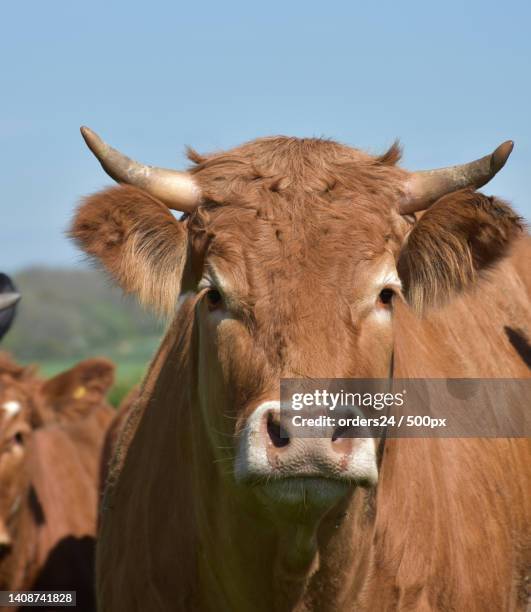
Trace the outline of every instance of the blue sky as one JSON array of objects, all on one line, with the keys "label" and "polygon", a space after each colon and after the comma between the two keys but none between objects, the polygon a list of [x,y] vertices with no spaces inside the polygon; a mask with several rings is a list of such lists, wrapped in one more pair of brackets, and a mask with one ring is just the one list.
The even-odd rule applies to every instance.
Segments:
[{"label": "blue sky", "polygon": [[531,189],[525,183],[531,168],[531,3],[457,0],[434,2],[278,2],[168,2],[37,0],[3,3],[0,24],[0,165],[1,169],[0,268],[11,272],[32,264],[77,265],[83,260],[63,235],[78,199],[108,184],[108,180],[84,146],[77,129],[83,124],[91,126],[113,145],[148,164],[181,167],[186,143],[202,151],[226,148],[261,135],[325,136],[378,153],[399,137],[404,147],[403,166],[414,170],[468,161],[487,153],[508,137],[517,143],[508,165],[484,191],[509,199],[519,212],[531,220]]}]

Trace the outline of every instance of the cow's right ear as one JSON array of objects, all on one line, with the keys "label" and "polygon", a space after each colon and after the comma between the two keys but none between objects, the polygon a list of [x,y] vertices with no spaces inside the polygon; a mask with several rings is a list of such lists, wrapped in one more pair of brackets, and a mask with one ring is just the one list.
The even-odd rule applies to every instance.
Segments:
[{"label": "cow's right ear", "polygon": [[184,223],[177,220],[164,204],[141,190],[132,186],[119,185],[105,190],[87,198],[82,202],[75,216],[69,235],[90,257],[100,263],[120,285],[124,291],[137,294],[141,302],[164,314],[170,314],[174,309],[179,295],[187,248],[187,233]]}]

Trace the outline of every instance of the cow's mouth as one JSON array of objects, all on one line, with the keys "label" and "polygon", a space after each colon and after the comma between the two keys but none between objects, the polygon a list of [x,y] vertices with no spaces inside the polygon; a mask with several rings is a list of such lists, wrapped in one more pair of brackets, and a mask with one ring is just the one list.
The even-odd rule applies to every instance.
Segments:
[{"label": "cow's mouth", "polygon": [[285,478],[270,479],[264,483],[255,487],[257,496],[267,504],[298,507],[302,510],[308,507],[316,508],[321,507],[326,508],[332,506],[345,496],[353,484],[345,480],[333,479],[322,477],[289,477]]}]

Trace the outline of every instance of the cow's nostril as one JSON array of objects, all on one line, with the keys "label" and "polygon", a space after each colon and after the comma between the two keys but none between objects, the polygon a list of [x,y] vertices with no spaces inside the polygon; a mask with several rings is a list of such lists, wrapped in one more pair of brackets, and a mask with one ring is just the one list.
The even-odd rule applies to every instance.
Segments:
[{"label": "cow's nostril", "polygon": [[277,448],[281,448],[289,445],[290,441],[288,432],[283,428],[280,422],[280,416],[273,413],[269,411],[267,419],[267,431],[270,439],[273,445]]},{"label": "cow's nostril", "polygon": [[11,548],[12,548],[10,543],[0,543],[0,559],[1,559],[7,555],[11,550]]},{"label": "cow's nostril", "polygon": [[337,426],[334,430],[331,439],[331,446],[333,451],[341,455],[348,454],[352,451],[353,445],[353,439],[355,432],[355,428],[350,426]]},{"label": "cow's nostril", "polygon": [[338,440],[342,438],[347,438],[351,436],[352,435],[351,430],[353,429],[349,426],[337,426],[334,430],[332,437],[332,442],[336,442]]}]

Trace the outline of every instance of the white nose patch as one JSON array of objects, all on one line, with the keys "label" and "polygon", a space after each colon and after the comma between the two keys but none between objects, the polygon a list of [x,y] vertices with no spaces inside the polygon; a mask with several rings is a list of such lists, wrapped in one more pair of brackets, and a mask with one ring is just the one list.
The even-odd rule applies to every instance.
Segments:
[{"label": "white nose patch", "polygon": [[14,400],[10,400],[2,404],[1,408],[5,411],[7,415],[12,417],[20,412],[21,406],[19,402]]},{"label": "white nose patch", "polygon": [[266,447],[261,437],[260,427],[263,416],[268,410],[273,409],[280,410],[280,401],[266,401],[259,405],[250,416],[242,435],[235,463],[235,476],[237,481],[241,482],[249,472],[253,472],[259,475],[266,476],[270,473],[271,469],[268,461]]},{"label": "white nose patch", "polygon": [[[236,482],[243,483],[251,475],[256,478],[266,478],[279,476],[267,457],[267,441],[263,424],[264,416],[269,410],[280,411],[281,405],[279,401],[272,400],[261,403],[250,416],[241,437],[234,468]],[[369,438],[358,438],[352,451],[341,460],[342,468],[341,473],[345,480],[359,481],[364,480],[375,486],[378,480],[378,473],[376,455],[376,440]],[[306,448],[311,456],[313,447],[319,447],[326,448],[327,440],[317,438],[313,440],[305,440]],[[315,463],[315,478],[320,476],[320,458]],[[300,457],[298,465],[295,460],[292,464],[295,472],[300,466]],[[334,462],[337,454],[332,452],[330,461]]]}]

